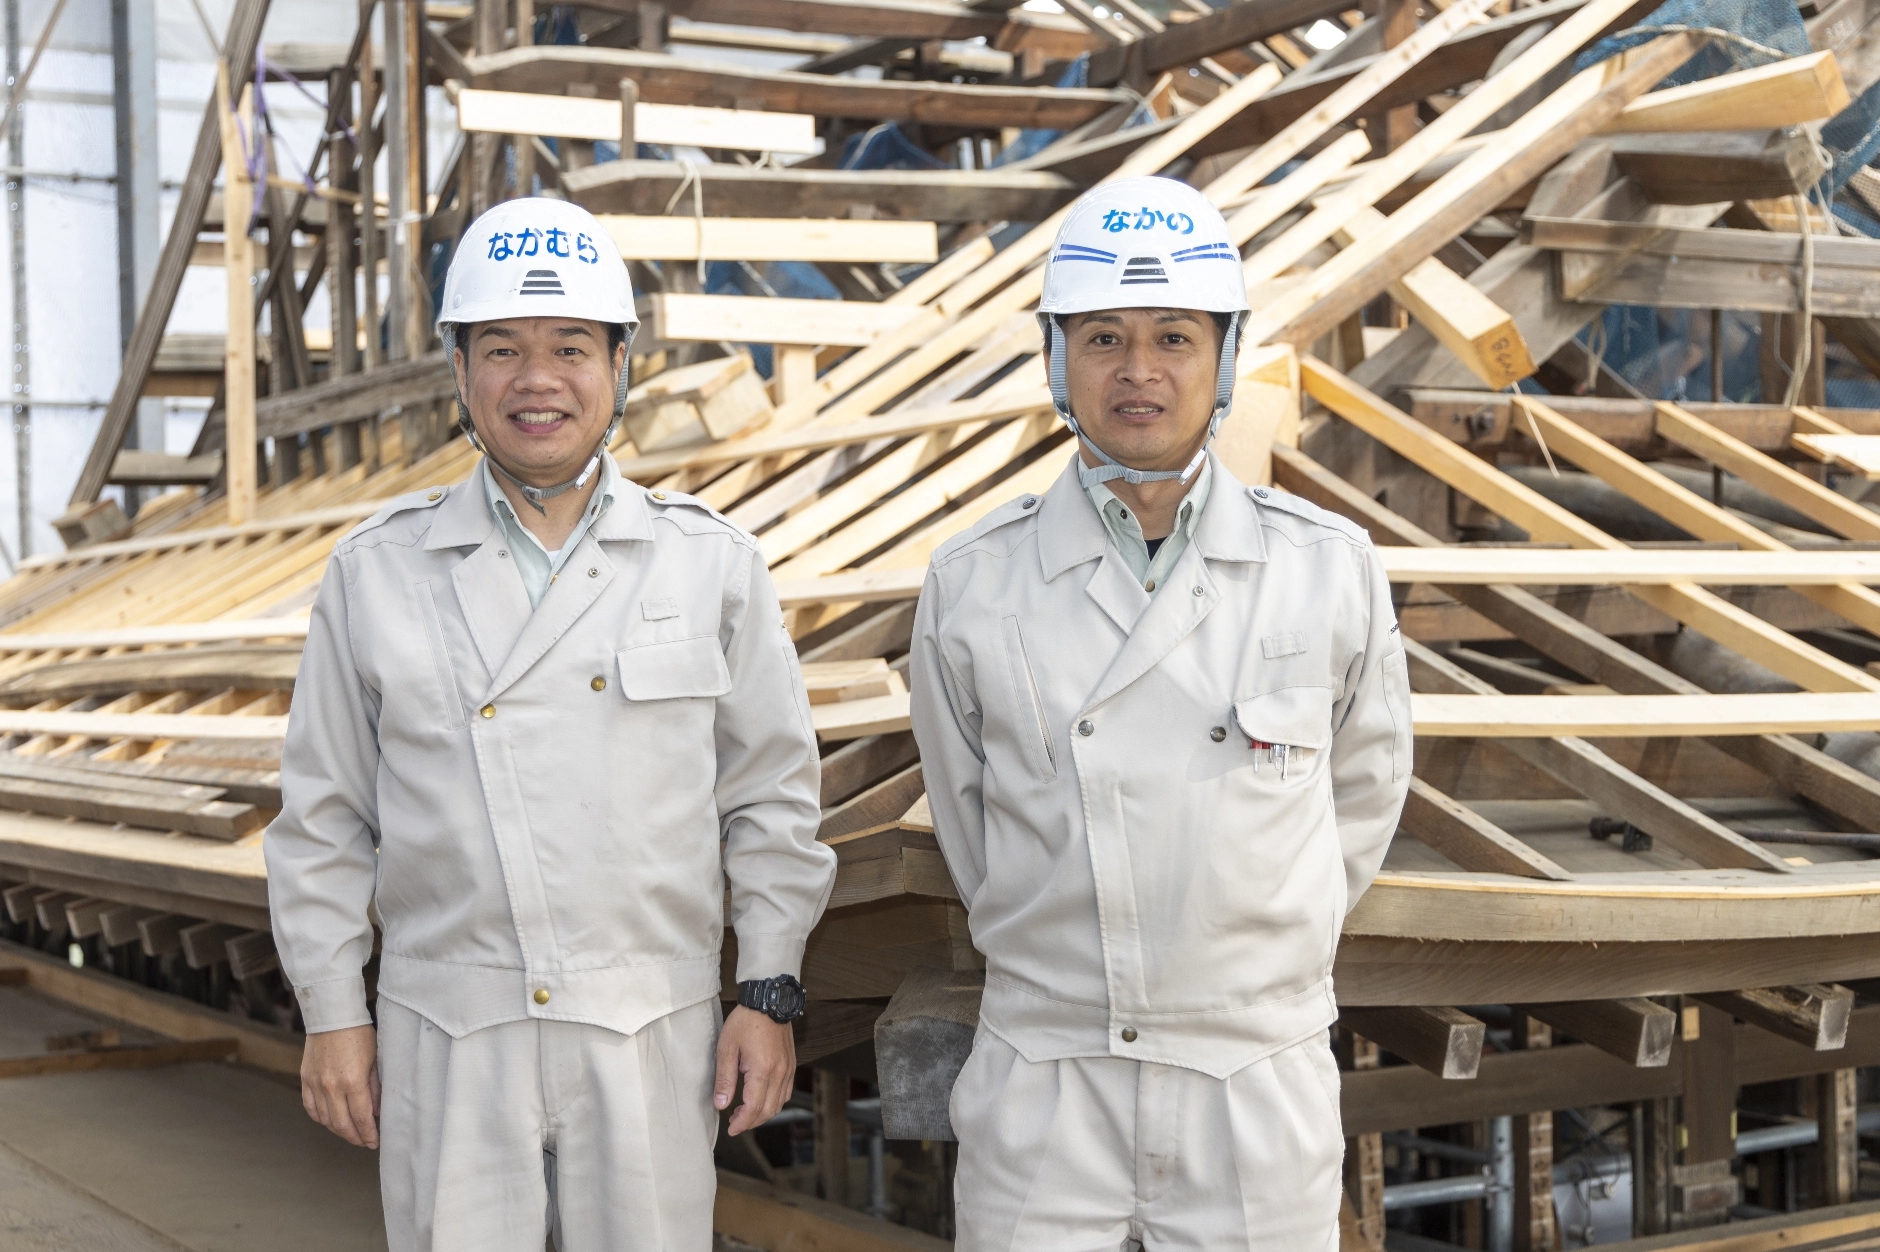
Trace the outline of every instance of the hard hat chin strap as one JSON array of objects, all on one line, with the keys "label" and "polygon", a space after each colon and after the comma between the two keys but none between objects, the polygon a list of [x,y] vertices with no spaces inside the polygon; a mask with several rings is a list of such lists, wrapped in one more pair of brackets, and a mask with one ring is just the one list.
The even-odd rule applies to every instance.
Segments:
[{"label": "hard hat chin strap", "polygon": [[[519,490],[530,505],[545,516],[547,511],[543,502],[585,486],[597,470],[622,421],[629,384],[629,373],[624,360],[617,379],[612,419],[594,451],[578,475],[560,484],[544,488],[526,483],[507,467],[478,436],[460,387],[455,388],[459,427],[471,446],[483,455],[491,466]],[[454,387],[456,383],[455,362],[457,323],[446,323],[442,329],[443,346],[451,360]],[[630,322],[624,326],[624,344],[629,355],[636,326]]]},{"label": "hard hat chin strap", "polygon": [[1133,485],[1168,480],[1190,481],[1205,461],[1208,450],[1232,404],[1240,313],[1229,313],[1217,373],[1216,397],[1206,436],[1188,464],[1181,470],[1139,470],[1116,461],[1081,429],[1069,406],[1065,338],[1058,315],[1041,315],[1047,344],[1047,374],[1055,411],[1077,439],[1094,453],[1103,464],[1079,467],[1080,484],[1086,489],[1099,483],[1120,479]]}]

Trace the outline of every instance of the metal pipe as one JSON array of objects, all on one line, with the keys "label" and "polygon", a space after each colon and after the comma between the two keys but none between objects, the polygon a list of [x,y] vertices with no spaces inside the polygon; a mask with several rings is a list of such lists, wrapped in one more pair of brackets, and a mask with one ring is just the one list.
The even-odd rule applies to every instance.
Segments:
[{"label": "metal pipe", "polygon": [[1479,1166],[1487,1163],[1491,1155],[1484,1149],[1448,1142],[1408,1132],[1390,1132],[1383,1135],[1384,1142],[1393,1146],[1414,1151],[1426,1156]]},{"label": "metal pipe", "polygon": [[1478,1200],[1488,1195],[1491,1189],[1491,1181],[1485,1173],[1426,1180],[1384,1187],[1383,1207],[1386,1212],[1429,1206]]},{"label": "metal pipe", "polygon": [[1494,1183],[1488,1199],[1488,1220],[1487,1241],[1488,1252],[1513,1252],[1514,1220],[1514,1175],[1513,1120],[1509,1115],[1492,1119],[1490,1126],[1490,1162]]},{"label": "metal pipe", "polygon": [[869,1142],[869,1201],[866,1211],[878,1218],[885,1220],[888,1216],[888,1206],[885,1170],[885,1133],[879,1126],[871,1131]]}]

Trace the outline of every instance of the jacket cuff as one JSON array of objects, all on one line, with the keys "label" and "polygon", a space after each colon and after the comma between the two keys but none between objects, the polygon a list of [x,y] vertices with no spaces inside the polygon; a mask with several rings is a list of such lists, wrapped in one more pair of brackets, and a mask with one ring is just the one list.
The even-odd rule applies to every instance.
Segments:
[{"label": "jacket cuff", "polygon": [[780,935],[740,935],[738,941],[737,982],[758,980],[785,975],[799,978],[807,939]]},{"label": "jacket cuff", "polygon": [[294,987],[306,1033],[315,1034],[374,1024],[367,1005],[363,975]]}]

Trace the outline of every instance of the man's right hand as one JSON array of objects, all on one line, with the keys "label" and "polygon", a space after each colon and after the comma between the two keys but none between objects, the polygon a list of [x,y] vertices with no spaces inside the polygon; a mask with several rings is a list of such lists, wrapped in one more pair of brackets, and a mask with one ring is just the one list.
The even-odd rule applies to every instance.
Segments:
[{"label": "man's right hand", "polygon": [[303,1105],[311,1118],[353,1145],[375,1150],[379,1147],[378,1118],[380,1103],[380,1084],[376,1061],[376,1037],[374,1028],[368,1025],[308,1035],[301,1068]]}]

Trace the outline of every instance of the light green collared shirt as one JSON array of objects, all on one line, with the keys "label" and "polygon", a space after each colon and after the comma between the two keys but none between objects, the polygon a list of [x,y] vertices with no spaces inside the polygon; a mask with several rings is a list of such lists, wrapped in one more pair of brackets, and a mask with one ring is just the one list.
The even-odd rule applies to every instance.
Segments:
[{"label": "light green collared shirt", "polygon": [[599,469],[600,481],[580,521],[559,550],[551,552],[521,523],[510,501],[495,480],[486,458],[479,463],[478,471],[491,512],[505,532],[509,550],[533,607],[538,607],[562,565],[596,520],[612,505],[620,479],[612,455],[603,455]]},{"label": "light green collared shirt", "polygon": [[1150,594],[1154,594],[1177,563],[1188,545],[1208,499],[1211,485],[1212,460],[1204,460],[1194,483],[1178,508],[1175,526],[1152,557],[1138,519],[1104,483],[1096,483],[1086,489],[1111,540],[1131,572]]}]

